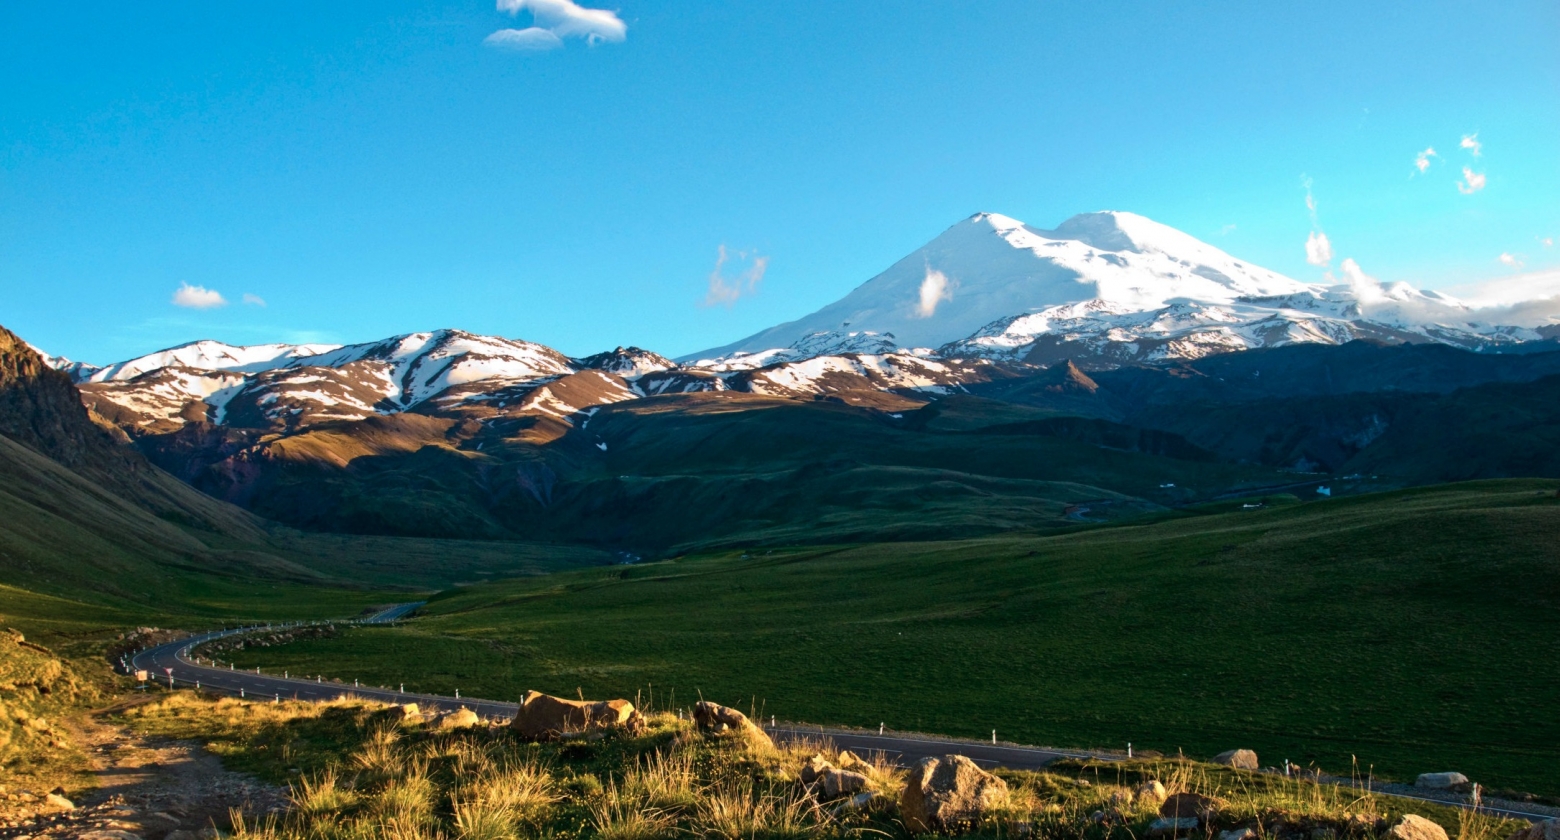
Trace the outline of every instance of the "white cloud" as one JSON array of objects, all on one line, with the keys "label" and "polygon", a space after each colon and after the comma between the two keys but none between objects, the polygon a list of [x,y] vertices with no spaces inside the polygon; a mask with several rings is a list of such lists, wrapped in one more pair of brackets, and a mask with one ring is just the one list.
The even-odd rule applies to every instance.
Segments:
[{"label": "white cloud", "polygon": [[[708,278],[709,288],[702,305],[707,307],[719,304],[730,308],[739,298],[755,294],[767,270],[768,257],[744,251],[730,252],[723,243],[719,248],[715,266]],[[727,278],[725,271],[727,263],[734,258],[740,262],[749,262],[748,266],[734,277]]]},{"label": "white cloud", "polygon": [[1481,157],[1482,151],[1482,145],[1477,139],[1477,133],[1463,136],[1460,142],[1460,147],[1469,150],[1475,158]]},{"label": "white cloud", "polygon": [[1427,171],[1431,164],[1430,158],[1439,156],[1436,152],[1433,147],[1427,147],[1424,151],[1420,152],[1416,157],[1414,165],[1419,173],[1423,173]]},{"label": "white cloud", "polygon": [[1560,268],[1519,274],[1500,276],[1481,282],[1448,289],[1474,310],[1470,313],[1476,320],[1486,323],[1531,327],[1541,326],[1560,322]]},{"label": "white cloud", "polygon": [[1222,235],[1227,235],[1233,232],[1237,229],[1237,224],[1231,223],[1222,226],[1219,232]]},{"label": "white cloud", "polygon": [[563,40],[549,30],[538,27],[530,27],[525,29],[504,29],[493,32],[483,42],[492,47],[523,51],[545,51],[563,47]]},{"label": "white cloud", "polygon": [[201,286],[193,286],[187,283],[182,283],[179,289],[175,291],[171,302],[176,306],[199,309],[207,309],[225,306],[228,302],[217,290],[209,290]]},{"label": "white cloud", "polygon": [[1314,231],[1309,234],[1305,247],[1307,262],[1315,266],[1324,267],[1329,265],[1333,257],[1332,247],[1326,234],[1319,231]]},{"label": "white cloud", "polygon": [[244,293],[242,297],[242,303],[246,305],[265,307],[267,306],[266,301],[259,296],[251,293]]},{"label": "white cloud", "polygon": [[1520,269],[1526,264],[1520,257],[1504,252],[1497,257],[1498,261],[1505,265],[1515,268]]},{"label": "white cloud", "polygon": [[1536,237],[1542,246],[1546,248],[1552,247],[1554,244],[1554,237]]},{"label": "white cloud", "polygon": [[1464,194],[1472,194],[1481,190],[1486,186],[1486,175],[1474,172],[1471,168],[1464,166],[1463,171],[1464,179],[1457,183],[1458,190]]},{"label": "white cloud", "polygon": [[502,29],[491,34],[483,42],[491,46],[519,50],[547,50],[559,48],[567,38],[581,38],[591,45],[606,42],[620,43],[626,39],[627,26],[613,11],[585,8],[570,0],[497,0],[497,9],[515,16],[522,11],[530,11],[534,25],[523,29]]},{"label": "white cloud", "polygon": [[915,316],[919,318],[928,318],[935,314],[936,309],[940,302],[952,299],[953,285],[947,276],[942,272],[927,266],[925,275],[920,286]]}]

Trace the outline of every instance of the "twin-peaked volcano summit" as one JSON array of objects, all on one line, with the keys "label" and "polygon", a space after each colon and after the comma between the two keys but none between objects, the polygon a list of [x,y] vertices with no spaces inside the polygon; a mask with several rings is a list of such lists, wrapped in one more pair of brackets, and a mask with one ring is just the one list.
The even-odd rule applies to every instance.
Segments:
[{"label": "twin-peaked volcano summit", "polygon": [[1415,341],[1435,340],[1475,348],[1541,338],[1537,333],[1476,323],[1478,314],[1454,299],[1400,284],[1384,289],[1360,275],[1352,284],[1306,284],[1234,257],[1187,234],[1130,212],[1099,212],[1076,216],[1047,231],[998,214],[980,213],[956,225],[839,300],[803,318],[773,327],[737,342],[685,357],[690,361],[771,352],[776,348],[822,348],[860,343],[869,336],[896,348],[926,348],[948,357],[991,357],[1047,363],[1069,356],[1090,367],[1308,342],[1337,343],[1360,337]]}]

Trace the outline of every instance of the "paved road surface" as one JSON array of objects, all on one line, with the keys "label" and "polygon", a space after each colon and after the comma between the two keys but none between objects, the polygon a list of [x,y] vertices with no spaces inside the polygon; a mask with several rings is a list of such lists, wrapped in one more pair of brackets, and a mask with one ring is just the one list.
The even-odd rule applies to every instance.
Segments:
[{"label": "paved road surface", "polygon": [[[424,710],[452,711],[467,707],[484,718],[512,718],[517,712],[519,704],[492,700],[431,695],[338,683],[316,678],[301,678],[226,669],[199,664],[188,658],[193,647],[216,638],[262,630],[266,627],[250,627],[202,634],[137,652],[127,659],[131,670],[146,670],[158,683],[192,686],[258,700],[292,699],[322,701],[348,696],[393,703],[416,703]],[[782,724],[765,728],[779,741],[806,739],[831,741],[836,747],[860,753],[882,753],[897,763],[909,764],[921,758],[957,752],[985,766],[1036,770],[1062,757],[1120,760],[1125,757],[1118,753],[1062,750],[921,737],[889,733],[882,735],[850,730]],[[414,602],[391,607],[356,623],[377,624],[403,618],[425,602]],[[1484,811],[1535,821],[1549,819],[1552,815],[1486,805]],[[1394,792],[1388,795],[1467,808],[1464,804]],[[285,625],[273,625],[273,629],[285,629]]]}]

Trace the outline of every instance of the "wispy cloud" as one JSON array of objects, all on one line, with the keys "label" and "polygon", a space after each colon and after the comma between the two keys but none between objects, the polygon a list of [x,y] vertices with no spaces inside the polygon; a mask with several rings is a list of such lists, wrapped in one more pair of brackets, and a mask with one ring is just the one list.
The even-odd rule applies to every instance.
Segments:
[{"label": "wispy cloud", "polygon": [[[717,305],[723,305],[729,308],[741,297],[750,296],[755,293],[767,270],[769,257],[746,251],[731,251],[723,244],[719,247],[716,263],[708,278],[708,291],[702,305],[706,307]],[[746,266],[732,276],[727,276],[727,264],[733,260]]]},{"label": "wispy cloud", "polygon": [[242,297],[242,303],[246,305],[265,307],[267,306],[266,301],[259,296],[251,293],[244,293]]},{"label": "wispy cloud", "polygon": [[944,273],[932,268],[928,264],[922,283],[920,284],[915,316],[923,319],[933,316],[939,304],[945,300],[951,300],[954,285]]},{"label": "wispy cloud", "polygon": [[198,309],[210,309],[225,306],[228,302],[217,290],[209,290],[201,286],[194,286],[183,282],[173,295],[171,302],[177,306]]},{"label": "wispy cloud", "polygon": [[1462,136],[1459,147],[1470,151],[1474,158],[1479,158],[1482,154],[1482,143],[1477,140],[1477,133]]},{"label": "wispy cloud", "polygon": [[1502,252],[1497,259],[1499,262],[1513,268],[1520,269],[1524,267],[1525,263],[1523,259],[1510,253]]},{"label": "wispy cloud", "polygon": [[1539,236],[1541,237],[1536,237],[1537,241],[1545,248],[1553,247],[1554,243],[1554,237]]},{"label": "wispy cloud", "polygon": [[1307,262],[1315,266],[1328,268],[1333,257],[1333,250],[1329,239],[1320,227],[1316,201],[1312,191],[1313,182],[1309,176],[1302,176],[1302,185],[1305,191],[1305,201],[1312,228],[1305,244]]},{"label": "wispy cloud", "polygon": [[607,42],[623,42],[626,38],[627,26],[613,11],[585,8],[570,0],[497,0],[497,10],[514,15],[526,10],[532,15],[533,25],[522,29],[507,28],[493,32],[483,42],[490,46],[512,50],[537,51],[553,50],[564,46],[565,39],[579,38],[591,45]]},{"label": "wispy cloud", "polygon": [[1427,147],[1424,151],[1420,152],[1416,157],[1414,165],[1418,173],[1425,173],[1431,165],[1431,158],[1440,157],[1433,147]]},{"label": "wispy cloud", "polygon": [[1329,266],[1333,257],[1333,250],[1330,242],[1326,234],[1319,231],[1314,231],[1309,234],[1305,247],[1307,262],[1315,266],[1322,267]]},{"label": "wispy cloud", "polygon": [[1231,223],[1222,226],[1219,231],[1219,235],[1227,235],[1233,232],[1237,229],[1237,224]]},{"label": "wispy cloud", "polygon": [[1485,188],[1487,179],[1485,174],[1475,172],[1469,167],[1464,166],[1462,169],[1464,178],[1456,184],[1460,192],[1471,195]]}]

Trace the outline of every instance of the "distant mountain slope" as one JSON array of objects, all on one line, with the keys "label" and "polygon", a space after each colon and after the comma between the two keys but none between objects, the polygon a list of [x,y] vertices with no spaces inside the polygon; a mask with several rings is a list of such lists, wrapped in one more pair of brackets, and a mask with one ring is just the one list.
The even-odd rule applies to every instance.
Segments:
[{"label": "distant mountain slope", "polygon": [[[116,441],[108,430],[94,424],[70,380],[12,334],[0,327],[0,583],[89,600],[116,600],[143,603],[184,601],[215,582],[289,581],[349,587],[371,581],[446,583],[460,575],[501,575],[605,560],[593,551],[555,547],[545,554],[531,545],[479,546],[384,540],[347,544],[293,532],[202,493],[147,462],[137,450]],[[420,568],[404,568],[414,557]]]}]

